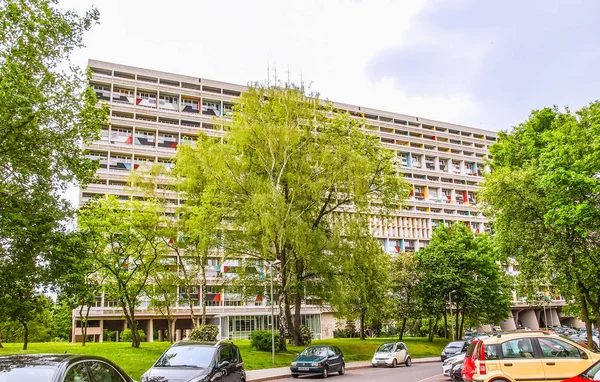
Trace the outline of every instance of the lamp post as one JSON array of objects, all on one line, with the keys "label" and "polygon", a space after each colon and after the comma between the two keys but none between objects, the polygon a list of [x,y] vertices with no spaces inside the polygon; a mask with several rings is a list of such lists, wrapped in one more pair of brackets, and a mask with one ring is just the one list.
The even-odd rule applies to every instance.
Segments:
[{"label": "lamp post", "polygon": [[456,340],[454,338],[454,323],[452,313],[452,305],[451,294],[455,292],[456,292],[456,290],[452,290],[449,294],[450,313],[451,326],[452,340],[452,341]]},{"label": "lamp post", "polygon": [[272,348],[272,363],[275,364],[275,348],[274,325],[274,306],[273,283],[273,267],[281,263],[280,259],[269,263],[270,269],[270,278],[271,312],[271,326]]}]

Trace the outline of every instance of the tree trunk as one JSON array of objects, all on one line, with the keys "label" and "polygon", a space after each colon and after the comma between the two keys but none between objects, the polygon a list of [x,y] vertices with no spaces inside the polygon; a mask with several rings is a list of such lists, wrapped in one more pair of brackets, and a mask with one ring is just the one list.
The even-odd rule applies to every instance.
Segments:
[{"label": "tree trunk", "polygon": [[593,342],[592,323],[590,318],[589,316],[587,303],[585,294],[581,292],[581,302],[582,314],[584,321],[586,329],[587,335],[587,340],[591,348]]},{"label": "tree trunk", "polygon": [[23,350],[27,350],[28,342],[28,326],[26,321],[21,321],[22,326],[23,324],[24,332],[24,339]]},{"label": "tree trunk", "polygon": [[448,325],[447,312],[445,308],[444,311],[443,315],[444,323],[444,335],[446,339],[449,339]]},{"label": "tree trunk", "polygon": [[360,338],[361,340],[365,340],[365,318],[366,310],[364,309],[361,310],[360,321]]},{"label": "tree trunk", "polygon": [[207,287],[206,276],[206,269],[203,261],[201,273],[202,277],[202,286],[201,284],[202,291],[201,312],[201,323],[202,325],[206,325],[206,291]]},{"label": "tree trunk", "polygon": [[79,313],[80,321],[82,324],[82,346],[86,345],[87,338],[88,320],[90,310],[91,306],[87,306],[86,314],[84,316],[83,313],[84,305],[81,305],[80,308]]},{"label": "tree trunk", "polygon": [[2,328],[0,325],[0,349],[3,348],[2,341]]},{"label": "tree trunk", "polygon": [[170,317],[167,319],[168,329],[168,337],[171,344],[174,342],[173,339],[173,321],[174,321],[172,317]]},{"label": "tree trunk", "polygon": [[455,339],[458,340],[460,339],[459,334],[459,303],[457,302],[456,306],[456,310],[455,327]]},{"label": "tree trunk", "polygon": [[464,331],[464,327],[465,313],[464,306],[462,312],[461,316],[460,329],[460,331],[459,332],[461,336],[460,336],[459,340],[462,339]]},{"label": "tree trunk", "polygon": [[399,335],[399,340],[401,341],[403,339],[403,335],[405,330],[407,321],[407,317],[404,317],[402,321],[402,325],[401,328]]},{"label": "tree trunk", "polygon": [[294,346],[300,346],[305,345],[302,340],[300,329],[301,323],[301,310],[302,296],[297,293],[294,297],[294,310],[293,325],[291,329],[292,339]]},{"label": "tree trunk", "polygon": [[430,317],[429,320],[428,337],[428,342],[433,342],[433,318]]}]

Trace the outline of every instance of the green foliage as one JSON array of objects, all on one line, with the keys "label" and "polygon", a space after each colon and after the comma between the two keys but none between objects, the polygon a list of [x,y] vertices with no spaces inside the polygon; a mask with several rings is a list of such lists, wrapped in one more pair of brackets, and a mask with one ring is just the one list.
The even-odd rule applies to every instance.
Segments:
[{"label": "green foliage", "polygon": [[[128,328],[119,333],[119,338],[121,342],[132,342],[133,338],[132,331],[130,328]],[[146,341],[146,335],[144,331],[142,330],[138,330],[138,334],[141,341],[144,342]]]},{"label": "green foliage", "polygon": [[[450,227],[442,226],[435,229],[429,245],[415,254],[418,261],[419,282],[417,290],[425,316],[438,318],[445,313],[451,292],[452,305],[456,314],[460,311],[462,315],[477,323],[494,323],[506,318],[511,299],[510,281],[498,264],[498,257],[492,238],[486,234],[475,235],[462,223],[457,223]],[[455,327],[457,334],[460,329],[458,315]]]},{"label": "green foliage", "polygon": [[168,237],[163,228],[167,219],[164,215],[164,207],[150,200],[121,202],[114,196],[110,196],[106,199],[94,200],[79,210],[78,221],[82,234],[94,239],[90,240],[96,245],[87,248],[85,255],[93,259],[97,265],[97,276],[105,278],[104,289],[117,300],[130,327],[134,331],[132,343],[134,347],[139,346],[139,340],[136,336],[137,321],[135,317],[135,311],[143,293],[147,292],[151,276],[162,269],[160,261],[168,252],[168,247],[165,242]]},{"label": "green foliage", "polygon": [[[251,334],[251,347],[259,351],[272,351],[272,335],[271,331],[253,331]],[[278,351],[280,350],[279,343],[280,336],[279,332],[274,332],[275,340],[275,350]]]},{"label": "green foliage", "polygon": [[302,345],[309,345],[312,341],[312,332],[310,328],[304,325],[300,325],[300,331],[302,343]]},{"label": "green foliage", "polygon": [[82,144],[97,139],[102,124],[106,122],[106,108],[96,108],[96,98],[93,90],[88,88],[86,74],[71,65],[68,71],[61,70],[66,64],[73,49],[82,47],[83,35],[98,19],[98,10],[92,9],[84,16],[58,10],[54,0],[0,0],[0,162],[0,281],[0,319],[16,321],[23,325],[25,349],[27,344],[28,325],[39,312],[36,306],[40,291],[55,285],[62,271],[69,268],[71,255],[66,249],[69,236],[66,221],[71,217],[72,209],[63,196],[64,190],[71,184],[85,184],[94,173],[97,165],[85,157]]},{"label": "green foliage", "polygon": [[[600,177],[600,103],[596,101],[574,113],[568,110],[560,111],[557,107],[533,111],[528,120],[515,127],[510,131],[499,133],[499,142],[489,147],[493,157],[489,162],[492,172],[485,177],[484,187],[480,190],[480,198],[488,208],[487,215],[493,217],[493,224],[500,246],[501,252],[506,259],[516,259],[521,273],[517,292],[520,297],[527,297],[529,303],[539,303],[547,293],[555,295],[557,289],[566,297],[576,299],[580,307],[581,318],[585,320],[590,315],[600,319],[600,247],[596,237],[600,227]],[[548,290],[548,284],[556,290]]]},{"label": "green foliage", "polygon": [[[338,272],[338,264],[345,260],[334,253],[342,240],[343,222],[339,215],[344,215],[344,221],[353,219],[361,214],[344,214],[345,211],[368,212],[374,202],[380,205],[383,215],[399,206],[408,195],[408,187],[396,173],[394,152],[382,147],[377,137],[364,132],[361,127],[362,121],[334,110],[333,105],[306,96],[299,88],[252,87],[238,99],[225,143],[201,135],[195,147],[180,145],[176,159],[176,172],[182,176],[182,186],[191,207],[198,206],[199,201],[210,200],[210,206],[217,209],[218,227],[228,227],[222,243],[231,255],[241,255],[265,262],[281,261],[275,272],[276,286],[279,292],[280,332],[290,334],[294,344],[301,343],[299,311],[293,320],[291,306],[299,308],[306,295],[328,300],[331,294],[332,279]],[[265,279],[257,275],[245,275],[249,283],[265,287]]]},{"label": "green foliage", "polygon": [[208,324],[204,325],[201,325],[191,331],[190,335],[190,339],[199,341],[203,341],[212,342],[216,341],[219,333],[219,329],[218,326]]},{"label": "green foliage", "polygon": [[354,321],[350,320],[346,320],[345,326],[343,328],[341,327],[337,327],[334,331],[334,338],[355,338],[359,336],[359,333],[356,328]]}]

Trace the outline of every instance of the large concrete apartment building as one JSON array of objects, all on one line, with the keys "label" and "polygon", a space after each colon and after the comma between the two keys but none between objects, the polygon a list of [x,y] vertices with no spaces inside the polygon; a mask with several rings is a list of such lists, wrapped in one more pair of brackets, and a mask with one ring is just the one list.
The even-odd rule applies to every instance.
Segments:
[{"label": "large concrete apartment building", "polygon": [[[80,205],[95,196],[113,194],[126,200],[130,195],[126,189],[129,172],[149,163],[158,162],[169,168],[173,166],[170,160],[179,145],[193,143],[199,133],[219,137],[226,134],[218,121],[231,118],[234,101],[247,87],[196,77],[173,74],[94,60],[88,60],[92,72],[91,85],[95,90],[99,101],[108,103],[110,109],[109,126],[102,128],[101,139],[89,145],[89,157],[99,161],[98,179],[81,191]],[[380,137],[381,144],[397,152],[405,179],[413,188],[407,207],[387,222],[373,217],[371,224],[372,231],[387,253],[396,254],[425,247],[431,238],[433,228],[442,223],[463,222],[475,233],[486,231],[486,219],[477,208],[475,192],[481,183],[489,146],[497,140],[496,132],[417,117],[335,102],[336,107],[364,120],[369,132]],[[207,298],[209,322],[220,326],[221,338],[236,339],[247,338],[251,331],[270,328],[270,305],[260,295],[253,299],[242,299],[239,293],[216,281],[236,276],[229,271],[236,268],[235,260],[224,260],[216,256],[209,260],[208,278],[216,282],[204,291],[197,288],[179,291],[180,296],[193,296],[196,301]],[[122,331],[125,324],[120,307],[102,296],[91,310],[88,333],[101,342],[103,330]],[[335,328],[334,314],[319,306],[305,305],[302,309],[302,322],[311,328],[316,337],[331,337]],[[137,314],[141,328],[147,331],[148,340],[162,340],[167,327],[165,319],[142,303]],[[177,338],[183,338],[192,326],[188,305],[175,308]],[[171,191],[167,204],[171,214],[182,202],[181,195]],[[502,323],[508,330],[519,322],[519,304],[515,297],[514,319]],[[73,341],[81,338],[80,323],[73,314]],[[535,327],[529,319],[525,326]],[[559,320],[558,311],[554,309],[555,319]],[[508,272],[516,271],[509,266]]]}]

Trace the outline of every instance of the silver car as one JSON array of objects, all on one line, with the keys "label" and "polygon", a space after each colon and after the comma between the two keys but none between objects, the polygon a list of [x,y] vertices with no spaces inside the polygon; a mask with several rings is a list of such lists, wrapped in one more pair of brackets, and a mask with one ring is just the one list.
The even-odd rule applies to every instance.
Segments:
[{"label": "silver car", "polygon": [[401,342],[391,342],[387,343],[383,343],[376,351],[371,362],[373,367],[384,366],[395,367],[400,364],[403,364],[407,366],[411,366],[412,362],[408,349],[405,343]]}]

